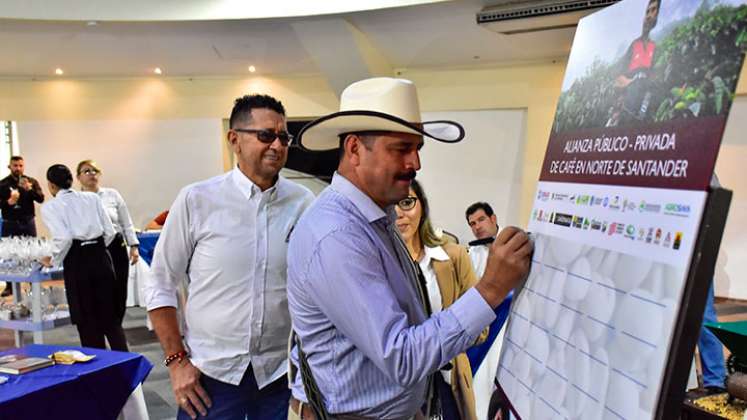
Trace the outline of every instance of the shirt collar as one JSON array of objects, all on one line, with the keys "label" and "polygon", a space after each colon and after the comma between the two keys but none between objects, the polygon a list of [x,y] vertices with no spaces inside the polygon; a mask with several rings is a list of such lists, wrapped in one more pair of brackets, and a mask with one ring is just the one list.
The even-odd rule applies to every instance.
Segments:
[{"label": "shirt collar", "polygon": [[59,189],[58,193],[55,195],[58,197],[74,192],[74,190],[70,189]]},{"label": "shirt collar", "polygon": [[234,182],[246,199],[251,199],[256,194],[262,194],[269,195],[270,200],[276,198],[283,189],[282,184],[286,181],[279,175],[274,185],[267,190],[263,191],[246,176],[241,171],[237,165],[231,172],[231,176]]},{"label": "shirt collar", "polygon": [[364,193],[346,178],[337,172],[335,172],[332,179],[331,187],[336,191],[349,199],[362,214],[366,218],[368,222],[373,222],[385,218],[390,222],[396,219],[396,213],[393,206],[388,207],[386,212],[379,207],[369,196]]},{"label": "shirt collar", "polygon": [[423,260],[427,265],[431,260],[442,261],[449,261],[449,256],[441,246],[431,247],[424,246],[424,253]]}]

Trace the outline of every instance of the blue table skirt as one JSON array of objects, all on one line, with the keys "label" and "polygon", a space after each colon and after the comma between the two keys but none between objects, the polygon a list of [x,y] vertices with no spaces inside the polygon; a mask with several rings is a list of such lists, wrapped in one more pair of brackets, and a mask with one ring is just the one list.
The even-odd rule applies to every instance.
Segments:
[{"label": "blue table skirt", "polygon": [[4,375],[10,379],[4,384],[0,384],[0,419],[116,419],[126,401],[135,388],[144,381],[152,368],[152,364],[140,354],[67,346],[43,345],[30,345],[25,347],[1,352],[0,356],[15,353],[21,353],[36,357],[46,357],[57,351],[74,349],[97,357],[86,363],[78,363],[71,365],[56,365],[19,375]]},{"label": "blue table skirt", "polygon": [[137,234],[138,239],[139,243],[139,250],[140,256],[149,266],[152,260],[155,247],[157,242],[160,235],[160,231],[156,231],[154,232],[142,232]]}]

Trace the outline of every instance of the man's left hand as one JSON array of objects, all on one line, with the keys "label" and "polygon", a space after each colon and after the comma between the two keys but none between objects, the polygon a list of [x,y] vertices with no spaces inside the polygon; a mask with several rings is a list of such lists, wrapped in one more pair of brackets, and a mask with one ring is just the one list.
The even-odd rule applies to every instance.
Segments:
[{"label": "man's left hand", "polygon": [[131,246],[129,256],[131,266],[132,265],[134,265],[138,262],[139,258],[139,250],[138,246]]},{"label": "man's left hand", "polygon": [[19,186],[26,191],[30,191],[31,190],[33,186],[29,179],[24,177],[23,179],[22,177],[19,183]]}]

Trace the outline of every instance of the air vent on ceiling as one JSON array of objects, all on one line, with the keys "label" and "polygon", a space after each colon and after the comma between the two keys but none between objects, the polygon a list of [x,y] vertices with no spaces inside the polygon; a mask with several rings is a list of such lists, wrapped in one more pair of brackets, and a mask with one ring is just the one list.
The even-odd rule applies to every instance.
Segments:
[{"label": "air vent on ceiling", "polygon": [[521,1],[511,2],[487,8],[478,13],[476,17],[477,23],[493,31],[505,34],[514,34],[572,27],[577,25],[579,19],[599,9],[615,3],[620,0],[599,0],[573,1],[553,0],[535,1]]}]

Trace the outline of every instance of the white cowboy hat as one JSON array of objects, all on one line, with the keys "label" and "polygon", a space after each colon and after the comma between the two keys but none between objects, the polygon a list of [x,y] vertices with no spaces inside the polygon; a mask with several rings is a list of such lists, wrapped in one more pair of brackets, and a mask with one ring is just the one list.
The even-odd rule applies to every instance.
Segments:
[{"label": "white cowboy hat", "polygon": [[410,80],[382,77],[362,80],[349,85],[341,94],[340,111],[314,120],[302,128],[298,135],[299,145],[308,150],[326,150],[338,148],[340,134],[368,131],[386,131],[419,134],[444,142],[453,143],[461,141],[465,134],[462,126],[452,121],[436,121],[422,122],[415,85]]}]

